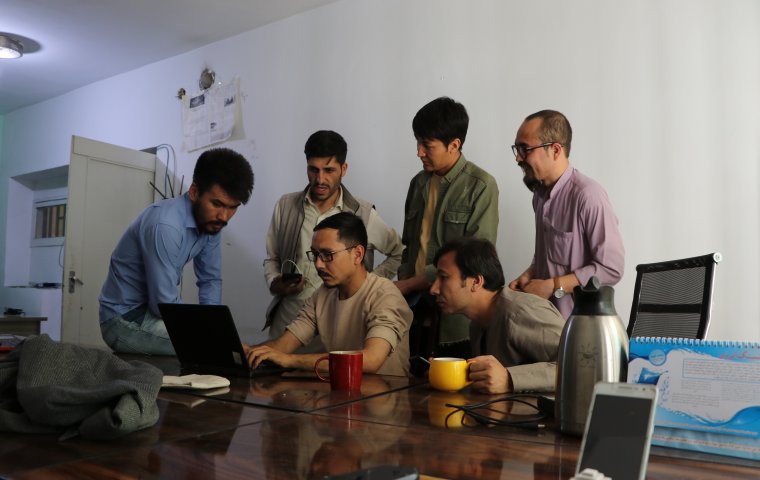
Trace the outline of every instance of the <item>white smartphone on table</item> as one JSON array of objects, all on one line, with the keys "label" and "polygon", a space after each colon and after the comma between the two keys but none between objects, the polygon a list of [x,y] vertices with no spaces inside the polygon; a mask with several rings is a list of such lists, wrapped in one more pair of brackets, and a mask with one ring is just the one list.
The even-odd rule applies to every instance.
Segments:
[{"label": "white smartphone on table", "polygon": [[595,386],[584,433],[576,474],[587,468],[594,469],[615,480],[643,480],[645,477],[658,394],[656,387],[652,385],[599,382]]}]

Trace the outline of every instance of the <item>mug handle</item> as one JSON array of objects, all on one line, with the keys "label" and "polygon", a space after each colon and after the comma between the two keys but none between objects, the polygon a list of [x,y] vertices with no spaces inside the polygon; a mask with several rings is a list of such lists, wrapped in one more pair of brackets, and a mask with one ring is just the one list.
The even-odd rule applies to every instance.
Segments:
[{"label": "mug handle", "polygon": [[325,356],[319,358],[315,363],[314,367],[314,371],[318,378],[323,381],[328,382],[330,381],[328,377],[323,377],[320,373],[318,369],[319,364],[323,361],[329,360],[329,356],[325,354]]}]

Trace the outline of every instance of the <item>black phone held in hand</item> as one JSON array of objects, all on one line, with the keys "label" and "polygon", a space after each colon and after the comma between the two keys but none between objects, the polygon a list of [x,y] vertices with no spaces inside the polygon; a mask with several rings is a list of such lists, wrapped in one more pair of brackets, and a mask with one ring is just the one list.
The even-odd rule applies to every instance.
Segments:
[{"label": "black phone held in hand", "polygon": [[288,283],[296,283],[300,282],[302,278],[302,274],[298,273],[282,273],[281,276],[282,281]]}]

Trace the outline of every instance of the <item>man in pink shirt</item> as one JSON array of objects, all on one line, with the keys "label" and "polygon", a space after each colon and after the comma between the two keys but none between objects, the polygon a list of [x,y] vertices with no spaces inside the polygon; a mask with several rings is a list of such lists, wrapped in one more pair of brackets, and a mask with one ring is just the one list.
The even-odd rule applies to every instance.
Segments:
[{"label": "man in pink shirt", "polygon": [[530,266],[516,279],[509,283],[510,289],[536,294],[553,302],[566,320],[571,313],[574,303],[572,292],[575,286],[585,283],[594,275],[604,284],[613,286],[621,279],[624,271],[624,246],[618,227],[618,221],[606,192],[602,186],[570,165],[569,158],[572,136],[572,129],[566,117],[558,111],[544,110],[528,116],[519,129],[512,149],[518,165],[523,171],[525,184],[534,193],[533,200],[536,230],[534,257]]}]

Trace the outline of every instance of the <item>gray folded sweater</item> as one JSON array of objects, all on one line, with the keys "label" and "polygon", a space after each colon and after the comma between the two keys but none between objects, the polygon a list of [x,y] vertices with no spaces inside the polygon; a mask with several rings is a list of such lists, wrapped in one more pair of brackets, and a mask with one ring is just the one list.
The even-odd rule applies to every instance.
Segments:
[{"label": "gray folded sweater", "polygon": [[124,361],[108,351],[53,341],[46,335],[28,337],[0,362],[0,430],[30,433],[63,433],[62,440],[78,434],[89,439],[117,438],[140,429],[150,427],[158,421],[159,413],[156,400],[162,381],[162,372],[151,365],[138,361]]}]

